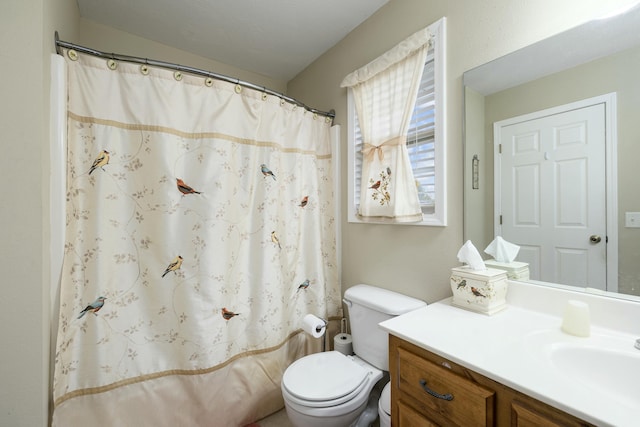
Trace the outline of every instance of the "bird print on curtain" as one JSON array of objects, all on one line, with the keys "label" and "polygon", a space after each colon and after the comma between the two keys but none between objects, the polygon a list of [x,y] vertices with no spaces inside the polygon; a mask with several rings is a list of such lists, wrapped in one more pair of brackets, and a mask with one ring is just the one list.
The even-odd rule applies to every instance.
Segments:
[{"label": "bird print on curtain", "polygon": [[377,180],[370,178],[368,190],[372,190],[371,195],[372,199],[379,202],[382,206],[390,203],[391,199],[391,195],[388,189],[390,184],[391,178],[391,170],[388,166],[386,169],[380,172]]},{"label": "bird print on curtain", "polygon": [[[93,162],[89,170],[88,176],[96,169],[101,168],[109,163],[110,156],[108,150],[101,150]],[[104,306],[105,298],[101,296],[93,302],[85,307],[79,314],[78,319],[82,318],[88,312],[97,315],[98,311]],[[184,259],[181,255],[177,255],[166,267],[161,276],[162,279],[170,273],[178,271],[182,266]],[[181,178],[176,178],[176,185],[178,190],[183,196],[194,194],[202,194],[202,192],[194,190],[191,186],[187,185]],[[270,177],[276,180],[275,173],[264,164],[260,164],[260,171],[264,177]],[[240,314],[229,310],[224,306],[221,311],[223,319],[228,320]],[[270,240],[280,251],[282,247],[275,231],[270,232]],[[296,293],[309,287],[311,281],[307,279],[300,283],[297,287]],[[308,205],[309,196],[304,196],[297,206],[304,207]]]},{"label": "bird print on curtain", "polygon": [[177,187],[180,192],[184,195],[191,194],[201,194],[201,192],[195,190],[190,186],[189,185],[185,184],[183,180],[179,178],[176,179],[177,183]]},{"label": "bird print on curtain", "polygon": [[109,152],[105,150],[102,150],[98,155],[94,161],[88,173],[90,175],[94,170],[98,168],[102,168],[104,171],[103,166],[107,165],[110,159]]},{"label": "bird print on curtain", "polygon": [[234,317],[239,315],[241,313],[235,313],[229,310],[225,307],[223,307],[222,310],[222,315],[225,320],[229,320]]},{"label": "bird print on curtain", "polygon": [[183,261],[183,259],[179,254],[167,267],[163,273],[161,277],[165,277],[169,272],[178,270],[181,266]]},{"label": "bird print on curtain", "polygon": [[105,297],[100,296],[93,302],[85,307],[80,313],[78,317],[79,320],[81,318],[88,312],[95,314],[102,308],[106,299]]},{"label": "bird print on curtain", "polygon": [[273,178],[273,180],[276,180],[276,178],[274,174],[265,164],[261,164],[261,171],[264,176],[265,177],[269,176]]}]

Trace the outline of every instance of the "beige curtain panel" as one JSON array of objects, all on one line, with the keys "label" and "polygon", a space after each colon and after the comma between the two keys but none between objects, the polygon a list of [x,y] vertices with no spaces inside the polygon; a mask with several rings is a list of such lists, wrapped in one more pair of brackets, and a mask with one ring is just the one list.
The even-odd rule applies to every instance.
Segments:
[{"label": "beige curtain panel", "polygon": [[363,140],[363,155],[360,192],[359,217],[363,220],[402,222],[418,222],[422,220],[422,213],[415,181],[406,146],[406,138],[431,38],[429,31],[425,29],[414,34],[380,57],[358,70],[348,75],[342,82],[342,87],[349,87],[353,92],[356,110]]},{"label": "beige curtain panel", "polygon": [[226,83],[155,68],[107,61],[87,55],[67,55],[68,89],[67,233],[60,296],[60,311],[55,368],[53,426],[115,426],[138,425],[173,426],[241,426],[282,408],[280,379],[290,362],[309,352],[308,339],[300,330],[303,317],[309,313],[326,319],[341,315],[341,298],[337,272],[330,122],[274,97]]}]

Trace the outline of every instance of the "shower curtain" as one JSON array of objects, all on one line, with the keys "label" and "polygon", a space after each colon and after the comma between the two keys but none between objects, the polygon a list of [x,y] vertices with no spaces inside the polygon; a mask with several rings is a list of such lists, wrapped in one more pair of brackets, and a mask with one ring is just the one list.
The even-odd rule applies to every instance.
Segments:
[{"label": "shower curtain", "polygon": [[283,371],[294,360],[312,351],[311,339],[300,330],[303,317],[309,313],[326,319],[341,316],[341,299],[337,268],[330,120],[272,96],[223,81],[85,55],[65,50],[68,77],[66,231],[62,272],[53,393],[55,426],[243,426],[282,407],[280,384]]}]

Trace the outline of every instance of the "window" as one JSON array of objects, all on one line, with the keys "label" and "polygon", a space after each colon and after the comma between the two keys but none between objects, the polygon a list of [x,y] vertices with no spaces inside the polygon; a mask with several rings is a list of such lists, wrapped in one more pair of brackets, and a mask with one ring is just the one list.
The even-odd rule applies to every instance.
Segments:
[{"label": "window", "polygon": [[[446,225],[446,209],[445,128],[444,112],[446,108],[444,94],[444,18],[429,27],[433,41],[425,63],[422,77],[407,136],[407,148],[415,180],[423,216],[422,222],[408,224],[440,226]],[[349,222],[362,222],[356,215],[360,198],[362,159],[362,139],[352,94],[349,89],[348,101],[349,185],[349,199],[348,216]]]}]

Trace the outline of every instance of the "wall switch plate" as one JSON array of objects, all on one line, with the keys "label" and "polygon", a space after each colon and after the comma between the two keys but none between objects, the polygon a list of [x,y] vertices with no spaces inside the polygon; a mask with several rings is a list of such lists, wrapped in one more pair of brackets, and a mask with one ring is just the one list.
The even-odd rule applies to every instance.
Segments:
[{"label": "wall switch plate", "polygon": [[640,228],[640,212],[626,212],[625,215],[625,227],[628,228]]}]

